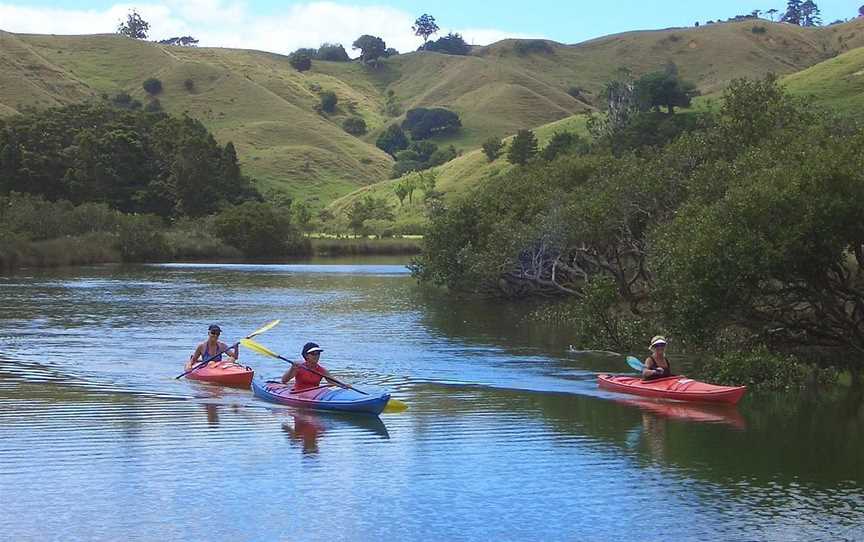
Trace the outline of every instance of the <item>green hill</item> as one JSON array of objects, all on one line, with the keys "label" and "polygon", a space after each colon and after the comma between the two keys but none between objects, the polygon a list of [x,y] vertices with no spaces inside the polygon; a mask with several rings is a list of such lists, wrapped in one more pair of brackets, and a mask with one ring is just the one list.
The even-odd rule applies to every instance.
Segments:
[{"label": "green hill", "polygon": [[[368,69],[357,63],[313,62],[313,70],[300,74],[290,67],[285,56],[249,50],[171,47],[109,35],[85,36],[18,35],[0,32],[0,115],[10,115],[25,107],[49,107],[127,91],[141,101],[149,100],[141,85],[146,78],[157,77],[165,89],[157,97],[165,110],[176,115],[186,113],[203,121],[221,143],[233,140],[245,171],[262,185],[322,205],[359,188],[387,178],[393,163],[390,157],[373,146],[376,134],[388,124],[402,120],[384,115],[386,92],[393,91],[403,111],[420,106],[443,106],[457,111],[463,120],[462,132],[435,142],[453,145],[470,155],[488,135],[505,136],[523,128],[536,128],[600,106],[602,85],[623,66],[637,75],[663,67],[674,60],[683,78],[696,82],[704,94],[714,92],[736,77],[794,73],[864,44],[864,20],[822,28],[806,28],[763,21],[746,21],[689,28],[619,34],[575,45],[550,42],[507,40],[474,50],[470,56],[460,57],[424,52],[395,56],[385,61],[380,69]],[[340,97],[337,113],[325,117],[314,110],[320,90],[333,90]],[[342,131],[341,121],[353,115],[364,117],[370,132],[359,139]],[[471,176],[453,174],[453,190],[460,184],[454,180]]]},{"label": "green hill", "polygon": [[848,52],[807,69],[784,78],[782,82],[791,93],[798,95],[810,95],[815,97],[819,103],[829,106],[839,111],[861,116],[864,111],[864,48],[860,48]]}]

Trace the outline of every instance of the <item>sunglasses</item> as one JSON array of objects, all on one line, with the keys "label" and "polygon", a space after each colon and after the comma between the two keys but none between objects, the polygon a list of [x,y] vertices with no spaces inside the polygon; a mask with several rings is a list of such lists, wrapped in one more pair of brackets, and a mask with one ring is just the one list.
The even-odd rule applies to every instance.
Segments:
[{"label": "sunglasses", "polygon": [[318,357],[320,356],[320,352],[310,352],[306,355]]},{"label": "sunglasses", "polygon": [[209,334],[212,335],[219,336],[221,333],[217,331],[210,331]]}]

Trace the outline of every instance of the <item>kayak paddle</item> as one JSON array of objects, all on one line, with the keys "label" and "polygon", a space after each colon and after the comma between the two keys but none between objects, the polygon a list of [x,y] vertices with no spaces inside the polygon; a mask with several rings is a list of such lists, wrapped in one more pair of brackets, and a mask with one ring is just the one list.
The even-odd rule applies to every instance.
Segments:
[{"label": "kayak paddle", "polygon": [[645,369],[645,366],[636,358],[632,356],[627,356],[626,361],[629,366],[636,371],[640,373]]},{"label": "kayak paddle", "polygon": [[[335,378],[323,374],[308,367],[302,366],[298,363],[282,356],[272,351],[260,344],[250,339],[242,339],[240,343],[251,350],[263,355],[281,360],[287,362],[292,365],[311,372],[336,384],[342,387],[356,391],[364,395],[369,395],[369,394],[350,385],[342,382]],[[387,411],[399,411],[407,409],[407,405],[403,402],[391,397],[388,403],[388,407],[392,404],[393,408]]]},{"label": "kayak paddle", "polygon": [[[210,356],[183,373],[174,378],[178,379],[204,366],[212,360],[237,347],[240,343],[239,341],[224,351],[218,352]],[[246,338],[249,339],[267,331],[279,324],[280,320],[277,319],[258,329],[249,334]]]}]

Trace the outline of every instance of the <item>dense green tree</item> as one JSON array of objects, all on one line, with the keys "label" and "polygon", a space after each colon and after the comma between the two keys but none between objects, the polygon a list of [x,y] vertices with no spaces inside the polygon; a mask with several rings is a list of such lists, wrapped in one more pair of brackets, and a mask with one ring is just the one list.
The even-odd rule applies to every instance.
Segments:
[{"label": "dense green tree", "polygon": [[438,32],[439,28],[435,21],[434,17],[428,14],[423,14],[415,20],[412,30],[416,35],[423,38],[423,44],[425,46],[430,36]]},{"label": "dense green tree", "polygon": [[407,149],[409,145],[409,141],[401,127],[396,124],[392,124],[383,132],[379,136],[376,141],[376,146],[380,149],[395,157],[396,153],[401,150]]},{"label": "dense green tree", "polygon": [[144,81],[142,85],[144,90],[149,94],[154,96],[162,92],[163,88],[161,80],[154,78],[149,78]]},{"label": "dense green tree", "polygon": [[411,134],[412,139],[417,140],[422,140],[427,139],[436,135],[445,135],[454,133],[460,129],[462,125],[458,114],[452,111],[442,108],[417,108],[409,110],[406,114],[406,117],[402,124],[402,128]]},{"label": "dense green tree", "polygon": [[822,24],[820,13],[820,10],[813,0],[805,0],[801,5],[800,9],[801,17],[801,25],[807,27],[818,26]]},{"label": "dense green tree", "polygon": [[227,243],[243,252],[246,257],[277,257],[289,254],[293,245],[297,243],[299,233],[290,220],[290,209],[277,207],[269,203],[247,202],[236,207],[224,210],[216,216],[214,223],[217,235]]},{"label": "dense green tree", "polygon": [[317,51],[315,58],[319,60],[329,61],[344,62],[350,61],[350,58],[342,45],[343,44],[327,43],[323,43]]},{"label": "dense green tree", "polygon": [[429,51],[455,55],[466,55],[470,53],[471,47],[463,38],[459,33],[449,33],[445,36],[441,37],[437,40],[424,44],[423,49]]},{"label": "dense green tree", "polygon": [[349,117],[344,120],[342,125],[344,130],[348,133],[354,135],[361,135],[365,134],[367,130],[367,126],[365,120],[361,117]]},{"label": "dense green tree", "polygon": [[538,142],[532,130],[523,129],[518,131],[511,143],[507,155],[507,159],[510,163],[518,165],[525,165],[536,156],[538,149]]},{"label": "dense green tree", "polygon": [[349,228],[357,235],[368,235],[369,231],[365,222],[373,220],[392,221],[394,217],[390,206],[387,202],[385,198],[368,194],[361,198],[356,200],[348,210]]},{"label": "dense green tree", "polygon": [[541,159],[548,161],[554,160],[560,155],[570,152],[581,152],[583,153],[588,151],[588,143],[574,133],[565,131],[563,132],[555,132],[550,140],[540,153]]},{"label": "dense green tree", "polygon": [[352,49],[361,51],[360,60],[365,63],[373,62],[385,55],[387,49],[385,41],[378,37],[369,35],[361,35],[352,45]]},{"label": "dense green tree", "polygon": [[634,89],[636,100],[642,110],[653,108],[658,109],[665,107],[670,115],[674,113],[674,107],[689,107],[693,98],[699,94],[695,84],[681,79],[678,75],[677,68],[674,64],[670,64],[665,71],[646,74],[635,82]]},{"label": "dense green tree", "polygon": [[293,68],[299,72],[308,71],[312,66],[312,57],[306,53],[298,50],[289,55],[289,63]]},{"label": "dense green tree", "polygon": [[802,24],[802,0],[788,0],[786,10],[784,14],[781,18],[781,21],[797,25]]},{"label": "dense green tree", "polygon": [[133,9],[127,15],[126,21],[120,23],[117,29],[117,33],[124,36],[135,39],[146,39],[148,36],[150,25],[147,21],[145,21],[137,11]]},{"label": "dense green tree", "polygon": [[500,137],[489,137],[482,145],[482,149],[489,162],[495,161],[499,156],[504,145]]},{"label": "dense green tree", "polygon": [[338,98],[334,91],[326,90],[320,93],[320,106],[322,111],[329,113],[335,112],[338,101]]},{"label": "dense green tree", "polygon": [[191,47],[196,47],[199,42],[199,40],[191,36],[183,36],[181,37],[174,37],[159,41],[159,44],[166,45],[174,46]]}]

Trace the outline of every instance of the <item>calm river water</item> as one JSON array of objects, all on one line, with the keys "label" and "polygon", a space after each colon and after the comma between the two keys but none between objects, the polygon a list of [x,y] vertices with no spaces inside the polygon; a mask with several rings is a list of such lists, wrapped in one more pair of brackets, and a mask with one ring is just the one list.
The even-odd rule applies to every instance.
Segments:
[{"label": "calm river water", "polygon": [[[712,408],[646,401],[597,390],[597,372],[627,372],[622,356],[571,353],[566,332],[525,324],[518,306],[455,298],[416,286],[402,265],[379,262],[331,264],[325,265],[164,265],[22,272],[0,278],[0,532],[3,540],[360,540],[428,541],[437,540],[864,540],[864,402],[853,397],[746,397],[737,408]],[[313,339],[325,349],[321,363],[346,380],[368,389],[387,388],[410,406],[406,412],[373,418],[317,414],[264,403],[247,391],[226,389],[173,379],[212,321],[220,324],[229,343],[277,317],[283,323],[258,339],[275,351],[296,358],[303,343]],[[264,378],[276,377],[287,367],[281,362],[243,350],[240,357]]]}]

